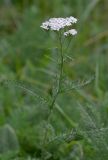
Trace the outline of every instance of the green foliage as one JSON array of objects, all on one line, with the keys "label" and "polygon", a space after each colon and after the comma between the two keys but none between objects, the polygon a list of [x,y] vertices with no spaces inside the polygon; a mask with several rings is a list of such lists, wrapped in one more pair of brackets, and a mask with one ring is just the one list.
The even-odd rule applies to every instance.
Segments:
[{"label": "green foliage", "polygon": [[11,151],[14,150],[19,150],[19,145],[18,140],[16,136],[15,132],[11,126],[10,125],[6,125],[0,128],[0,153],[4,153],[11,150]]},{"label": "green foliage", "polygon": [[[0,160],[41,160],[41,154],[47,160],[92,160],[107,160],[108,154],[108,83],[108,76],[107,72],[108,64],[107,62],[108,56],[107,52],[108,48],[108,39],[107,22],[108,4],[107,0],[70,0],[66,1],[56,0],[52,1],[38,0],[28,1],[30,0],[12,0],[8,1],[0,1]],[[49,112],[49,105],[55,92],[57,83],[56,72],[58,74],[60,58],[58,54],[58,43],[55,39],[55,34],[46,33],[39,28],[42,21],[50,17],[67,16],[70,15],[75,15],[79,20],[77,28],[78,28],[78,34],[76,38],[72,40],[70,47],[66,52],[66,56],[64,60],[64,76],[61,93],[57,99],[50,123],[46,123],[47,116]],[[48,132],[47,143],[44,149],[42,145],[44,137],[45,127],[47,127]]]}]

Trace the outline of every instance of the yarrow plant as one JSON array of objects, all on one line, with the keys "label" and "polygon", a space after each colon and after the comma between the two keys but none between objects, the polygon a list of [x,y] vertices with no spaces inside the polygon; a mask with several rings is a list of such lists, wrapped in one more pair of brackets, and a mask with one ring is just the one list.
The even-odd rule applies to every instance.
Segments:
[{"label": "yarrow plant", "polygon": [[[59,17],[61,18],[51,18],[48,20],[42,23],[40,27],[45,30],[48,31],[52,31],[56,32],[58,37],[59,43],[60,60],[60,72],[58,74],[58,83],[56,87],[57,87],[56,92],[52,97],[52,99],[51,103],[49,107],[50,108],[47,118],[47,124],[49,124],[50,120],[51,114],[56,103],[56,100],[59,95],[61,92],[62,88],[63,72],[64,56],[63,49],[64,39],[67,38],[69,37],[67,36],[75,36],[77,34],[77,30],[72,28],[72,25],[76,23],[77,23],[77,19],[71,16],[69,17],[63,18]],[[43,141],[43,146],[45,147],[47,143],[48,133],[47,134],[48,130],[46,126],[45,128],[45,133]],[[69,45],[68,46],[69,48]]]},{"label": "yarrow plant", "polygon": [[[77,22],[77,19],[71,16],[72,17],[62,18],[50,18],[49,20],[42,23],[41,27],[46,30],[60,31],[60,30],[70,26],[73,26],[71,25]],[[76,33],[77,33],[76,29],[75,32]]]}]

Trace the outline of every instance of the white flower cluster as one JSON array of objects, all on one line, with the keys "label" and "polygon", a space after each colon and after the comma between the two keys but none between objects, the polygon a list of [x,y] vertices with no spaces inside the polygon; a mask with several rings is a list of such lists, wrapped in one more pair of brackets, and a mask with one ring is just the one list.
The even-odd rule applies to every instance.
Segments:
[{"label": "white flower cluster", "polygon": [[73,36],[77,34],[77,31],[74,29],[70,29],[72,30],[68,30],[67,32],[64,32],[65,37],[66,36],[73,35]]},{"label": "white flower cluster", "polygon": [[[66,28],[64,27],[70,26],[78,21],[77,20],[77,19],[71,16],[72,17],[62,18],[50,18],[49,20],[42,23],[41,28],[46,29],[44,30],[48,30],[59,31],[61,29]],[[65,31],[64,36],[66,34],[67,37],[68,33],[66,32]],[[69,33],[72,35],[76,35],[73,33],[73,34]]]}]

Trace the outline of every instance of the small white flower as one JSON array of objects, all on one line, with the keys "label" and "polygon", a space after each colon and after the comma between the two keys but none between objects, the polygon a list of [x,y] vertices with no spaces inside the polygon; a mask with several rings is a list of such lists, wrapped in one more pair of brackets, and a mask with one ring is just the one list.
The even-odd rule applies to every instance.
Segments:
[{"label": "small white flower", "polygon": [[40,27],[47,30],[49,29],[49,22],[47,20],[45,23],[44,21]]},{"label": "small white flower", "polygon": [[62,18],[50,18],[49,20],[42,23],[41,27],[46,30],[50,30],[59,31],[59,30],[64,28],[68,26],[71,26],[72,24],[77,22],[77,19],[71,16],[72,17]]},{"label": "small white flower", "polygon": [[70,22],[72,24],[77,22],[77,19],[71,16],[66,18],[68,22]]},{"label": "small white flower", "polygon": [[77,34],[77,31],[74,29],[70,29],[72,30],[68,30],[67,32],[64,32],[64,36],[67,36],[72,35],[73,36]]}]

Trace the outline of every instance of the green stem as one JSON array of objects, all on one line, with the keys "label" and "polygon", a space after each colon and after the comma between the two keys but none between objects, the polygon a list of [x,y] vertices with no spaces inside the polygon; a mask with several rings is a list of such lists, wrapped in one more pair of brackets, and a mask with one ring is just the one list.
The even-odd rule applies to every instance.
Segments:
[{"label": "green stem", "polygon": [[[60,72],[58,84],[57,92],[54,97],[50,106],[49,105],[50,110],[48,114],[47,118],[46,122],[47,120],[47,125],[49,123],[51,114],[53,110],[56,100],[60,92],[61,88],[61,83],[63,75],[63,51],[62,38],[61,31],[59,35],[60,50],[61,61],[60,68]],[[47,137],[48,130],[46,126],[45,133],[43,141],[43,147],[44,145],[44,148],[46,143]]]},{"label": "green stem", "polygon": [[68,49],[71,43],[72,38],[70,39],[69,40],[67,46],[65,50],[68,52]]},{"label": "green stem", "polygon": [[62,40],[61,31],[59,37],[60,45],[60,49],[61,61],[60,70],[59,83],[58,90],[59,88],[58,92],[60,92],[61,88],[61,83],[63,75],[63,51]]}]

